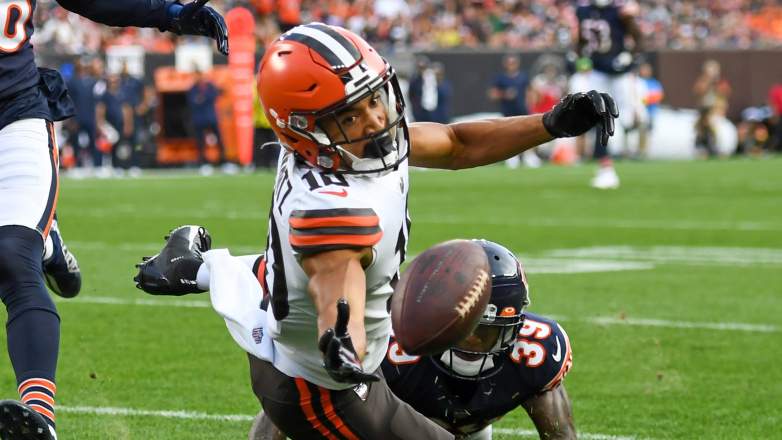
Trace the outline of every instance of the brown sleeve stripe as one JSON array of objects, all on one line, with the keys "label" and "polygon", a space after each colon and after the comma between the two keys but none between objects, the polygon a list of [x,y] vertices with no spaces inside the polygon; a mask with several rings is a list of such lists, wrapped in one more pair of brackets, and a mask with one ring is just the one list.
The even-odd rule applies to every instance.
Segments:
[{"label": "brown sleeve stripe", "polygon": [[354,217],[377,216],[374,210],[370,208],[337,208],[335,209],[324,209],[302,210],[294,210],[291,214],[291,218],[309,218],[332,217]]}]

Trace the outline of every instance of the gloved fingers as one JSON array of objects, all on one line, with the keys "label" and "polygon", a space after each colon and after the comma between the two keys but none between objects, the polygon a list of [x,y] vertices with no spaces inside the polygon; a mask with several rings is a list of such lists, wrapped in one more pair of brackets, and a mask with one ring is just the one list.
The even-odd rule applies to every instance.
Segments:
[{"label": "gloved fingers", "polygon": [[588,93],[589,99],[591,100],[592,106],[599,119],[598,120],[601,126],[599,127],[600,133],[600,141],[602,145],[607,145],[609,137],[614,133],[613,117],[609,113],[606,107],[606,103],[602,94],[593,90]]},{"label": "gloved fingers", "polygon": [[347,301],[344,297],[337,301],[337,314],[336,323],[334,329],[335,335],[338,337],[342,337],[347,336],[347,327],[349,319],[349,306]]},{"label": "gloved fingers", "polygon": [[213,32],[217,45],[218,51],[227,56],[229,52],[228,31],[227,24],[222,16],[218,13],[210,8],[209,7],[210,13],[214,19],[214,27]]},{"label": "gloved fingers", "polygon": [[619,111],[615,101],[610,95],[606,93],[602,93],[601,95],[602,95],[606,103],[607,108],[610,114],[615,118],[619,116]]},{"label": "gloved fingers", "polygon": [[333,340],[334,336],[334,332],[333,328],[328,328],[321,336],[319,340],[318,346],[320,351],[325,355],[329,346],[329,343]]}]

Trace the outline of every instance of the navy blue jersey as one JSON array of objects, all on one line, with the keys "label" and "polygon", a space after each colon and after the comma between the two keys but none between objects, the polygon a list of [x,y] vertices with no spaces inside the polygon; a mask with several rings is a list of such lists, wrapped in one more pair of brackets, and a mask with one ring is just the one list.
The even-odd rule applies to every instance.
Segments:
[{"label": "navy blue jersey", "polygon": [[592,59],[595,70],[611,74],[625,73],[631,66],[624,65],[617,67],[615,61],[617,56],[621,53],[627,51],[625,43],[628,32],[623,17],[626,2],[622,0],[615,0],[609,6],[601,7],[594,6],[589,0],[580,1],[576,10],[576,14],[579,24],[579,34],[583,46],[582,55],[588,56]]},{"label": "navy blue jersey", "polygon": [[[35,64],[33,50],[30,40],[34,30],[32,17],[36,6],[36,0],[0,0],[0,25],[4,31],[0,33],[0,129],[14,121],[27,118],[41,118],[49,120],[60,120],[73,115],[73,107],[62,79],[55,71],[40,72]],[[101,23],[116,26],[136,26],[165,28],[167,24],[166,9],[171,2],[163,0],[57,0],[64,8]]]},{"label": "navy blue jersey", "polygon": [[555,321],[534,314],[528,313],[512,351],[495,358],[495,367],[480,381],[457,379],[447,374],[443,369],[438,356],[411,356],[403,352],[392,336],[389,349],[382,365],[382,370],[389,386],[396,395],[422,414],[439,423],[454,434],[468,434],[477,432],[519,406],[524,401],[540,393],[555,388],[562,380],[572,366],[571,346],[566,333]]}]

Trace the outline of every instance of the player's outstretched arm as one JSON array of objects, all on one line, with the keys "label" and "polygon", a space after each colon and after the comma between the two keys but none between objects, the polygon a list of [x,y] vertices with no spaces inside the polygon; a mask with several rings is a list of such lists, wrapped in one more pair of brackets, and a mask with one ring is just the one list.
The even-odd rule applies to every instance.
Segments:
[{"label": "player's outstretched arm", "polygon": [[577,438],[572,415],[571,403],[563,384],[561,384],[556,387],[530,398],[524,402],[522,404],[535,425],[541,439],[550,440],[568,440]]},{"label": "player's outstretched arm", "polygon": [[614,119],[619,115],[615,102],[608,94],[591,91],[587,93],[578,93],[567,95],[550,111],[544,114],[488,119],[450,124],[416,123],[410,125],[410,137],[411,141],[410,158],[411,165],[430,168],[461,169],[491,164],[511,157],[555,138],[577,136],[596,126],[600,130],[602,142],[606,143],[614,131]]},{"label": "player's outstretched arm", "polygon": [[318,315],[317,322],[319,338],[319,347],[324,356],[324,367],[336,381],[355,383],[378,379],[362,371],[360,361],[366,352],[366,333],[364,325],[364,318],[366,299],[366,281],[363,262],[367,262],[372,257],[371,248],[358,249],[344,249],[317,253],[303,258],[301,266],[309,278],[308,290]]},{"label": "player's outstretched arm", "polygon": [[178,1],[164,0],[56,0],[62,7],[96,22],[112,26],[156,27],[164,31],[170,31],[178,34],[207,36],[216,40],[218,50],[224,54],[228,54],[228,33],[227,26],[222,16],[212,8],[205,5],[208,0],[197,0],[183,5]]}]

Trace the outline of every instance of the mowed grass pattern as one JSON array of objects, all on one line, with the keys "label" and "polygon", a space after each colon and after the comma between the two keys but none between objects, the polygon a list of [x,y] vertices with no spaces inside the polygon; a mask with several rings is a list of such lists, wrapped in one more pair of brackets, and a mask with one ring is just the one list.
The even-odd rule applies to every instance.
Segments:
[{"label": "mowed grass pattern", "polygon": [[[556,274],[557,258],[552,258],[554,270],[529,273],[533,312],[560,317],[574,349],[574,366],[565,383],[571,397],[577,428],[589,438],[627,437],[661,439],[782,438],[782,372],[778,365],[782,348],[782,159],[692,162],[620,163],[621,189],[602,193],[587,186],[593,167],[509,170],[498,166],[459,172],[411,172],[410,208],[414,224],[408,250],[413,255],[440,241],[455,238],[483,237],[503,243],[527,259],[548,258],[564,250],[631,249],[636,261],[655,249],[683,251],[683,259],[655,258],[646,269]],[[209,228],[216,247],[229,247],[236,254],[261,252],[265,244],[266,222],[273,175],[261,173],[236,176],[152,175],[132,180],[62,180],[59,214],[62,232],[78,257],[85,279],[80,301],[57,300],[63,323],[57,401],[67,409],[57,413],[60,439],[246,439],[249,420],[188,419],[150,415],[98,415],[81,412],[76,407],[121,408],[145,411],[183,411],[222,415],[254,415],[259,407],[250,389],[246,356],[232,341],[221,319],[207,307],[173,307],[185,301],[205,302],[209,297],[157,298],[153,305],[128,305],[136,299],[151,299],[133,286],[134,262],[159,250],[164,233],[179,224],[196,223]],[[771,331],[754,331],[596,324],[595,316],[617,320],[650,319],[691,323],[739,323],[765,325]],[[494,438],[511,438],[509,428],[524,432],[534,429],[523,410],[517,410],[495,425],[504,431]],[[0,398],[16,398],[15,381],[5,354],[0,359]],[[698,255],[747,256],[748,264],[705,258],[688,258],[690,250]],[[92,301],[107,297],[120,304],[97,304]],[[771,256],[753,264],[755,252]],[[589,252],[578,261],[590,262]]]}]

